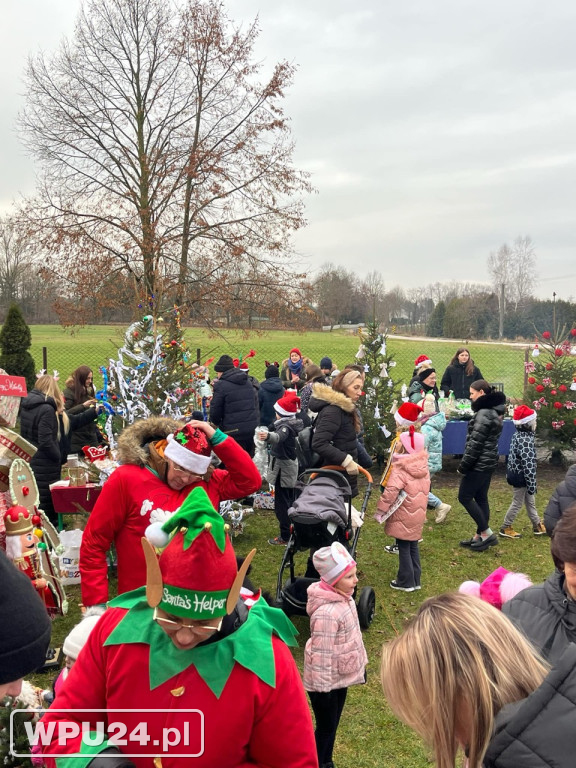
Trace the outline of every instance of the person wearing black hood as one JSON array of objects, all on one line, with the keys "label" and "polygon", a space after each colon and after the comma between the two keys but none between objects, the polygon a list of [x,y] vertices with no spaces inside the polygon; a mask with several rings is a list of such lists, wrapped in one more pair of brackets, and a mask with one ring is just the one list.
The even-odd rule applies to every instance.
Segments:
[{"label": "person wearing black hood", "polygon": [[497,391],[484,379],[471,383],[469,394],[474,415],[469,423],[464,454],[457,472],[463,476],[460,484],[458,500],[477,524],[476,534],[471,538],[460,542],[461,546],[468,547],[473,551],[483,551],[497,544],[498,539],[489,526],[490,511],[488,499],[488,492],[492,476],[498,462],[498,440],[501,432],[506,400],[504,393]]},{"label": "person wearing black hood", "polygon": [[267,365],[265,373],[265,379],[260,384],[258,395],[260,414],[259,426],[268,426],[274,422],[275,416],[274,405],[283,394],[285,390],[279,375],[279,368],[277,363]]},{"label": "person wearing black hood", "polygon": [[232,358],[228,355],[222,355],[214,367],[218,379],[214,384],[214,392],[210,407],[210,421],[217,427],[232,437],[253,457],[255,449],[254,440],[254,433],[259,420],[258,396],[245,372],[235,367]]},{"label": "person wearing black hood", "polygon": [[17,697],[21,691],[23,677],[42,667],[45,661],[51,634],[51,622],[45,607],[30,580],[24,573],[20,571],[0,551],[0,581],[2,588],[0,595],[0,614],[2,618],[2,628],[0,632],[0,702],[6,696]]}]

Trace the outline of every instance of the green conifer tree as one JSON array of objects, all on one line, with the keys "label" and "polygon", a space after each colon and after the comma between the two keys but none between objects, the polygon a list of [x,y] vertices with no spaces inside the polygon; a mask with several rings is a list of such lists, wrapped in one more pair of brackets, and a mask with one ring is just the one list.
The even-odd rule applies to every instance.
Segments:
[{"label": "green conifer tree", "polygon": [[399,381],[393,380],[393,370],[396,365],[393,355],[388,351],[387,332],[381,332],[378,323],[374,320],[366,324],[363,330],[359,331],[361,344],[356,356],[359,364],[364,365],[366,377],[364,388],[365,396],[360,401],[360,409],[363,421],[365,446],[369,454],[377,459],[378,464],[382,464],[396,429],[394,418],[390,412],[398,395]]},{"label": "green conifer tree", "polygon": [[4,369],[8,375],[25,377],[28,390],[33,389],[36,381],[36,368],[34,360],[28,350],[31,345],[31,332],[17,304],[11,304],[0,334],[0,347],[2,351],[0,357],[0,368]]}]

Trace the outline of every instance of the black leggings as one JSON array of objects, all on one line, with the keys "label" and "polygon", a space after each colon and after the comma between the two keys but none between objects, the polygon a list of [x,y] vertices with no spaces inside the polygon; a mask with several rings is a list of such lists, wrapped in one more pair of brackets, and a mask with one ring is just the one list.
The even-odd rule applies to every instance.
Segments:
[{"label": "black leggings", "polygon": [[490,511],[488,499],[488,492],[492,476],[492,472],[486,472],[472,471],[462,477],[460,484],[458,496],[459,501],[476,523],[477,527],[477,535],[489,528]]},{"label": "black leggings", "polygon": [[317,692],[308,692],[316,720],[315,736],[318,759],[320,767],[331,762],[337,729],[346,699],[347,688],[342,688],[323,693]]}]

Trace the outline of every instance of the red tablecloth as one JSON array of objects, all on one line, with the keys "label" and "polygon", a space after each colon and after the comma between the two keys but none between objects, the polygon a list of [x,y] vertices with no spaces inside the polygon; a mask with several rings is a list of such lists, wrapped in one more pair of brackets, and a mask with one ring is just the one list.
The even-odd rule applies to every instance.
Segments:
[{"label": "red tablecloth", "polygon": [[102,489],[102,487],[91,482],[84,486],[65,486],[55,485],[51,487],[51,493],[55,511],[59,514],[70,514],[87,513],[92,511]]}]

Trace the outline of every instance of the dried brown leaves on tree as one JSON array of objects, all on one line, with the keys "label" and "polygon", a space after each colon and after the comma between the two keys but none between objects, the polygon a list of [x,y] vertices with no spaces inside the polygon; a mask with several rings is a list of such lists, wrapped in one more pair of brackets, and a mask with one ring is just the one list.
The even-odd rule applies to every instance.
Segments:
[{"label": "dried brown leaves on tree", "polygon": [[[74,34],[53,56],[37,55],[29,60],[26,73],[27,102],[19,121],[27,149],[39,163],[40,179],[36,196],[21,209],[51,271],[64,281],[68,299],[77,305],[79,297],[105,308],[119,287],[122,298],[130,285],[138,296],[172,297],[198,313],[211,313],[210,304],[218,300],[220,313],[227,314],[239,295],[253,289],[252,301],[257,308],[259,286],[283,295],[280,306],[299,304],[301,296],[285,295],[282,286],[301,287],[292,274],[290,235],[304,224],[302,195],[312,191],[307,174],[293,167],[293,144],[281,101],[294,76],[294,66],[280,61],[266,82],[260,83],[260,66],[254,62],[253,47],[259,31],[256,23],[245,29],[233,26],[220,3],[189,0],[176,6],[159,0],[90,0],[81,11]],[[108,287],[101,301],[94,301],[94,293],[106,283]],[[218,283],[226,273],[227,292]]]}]

